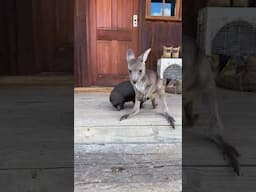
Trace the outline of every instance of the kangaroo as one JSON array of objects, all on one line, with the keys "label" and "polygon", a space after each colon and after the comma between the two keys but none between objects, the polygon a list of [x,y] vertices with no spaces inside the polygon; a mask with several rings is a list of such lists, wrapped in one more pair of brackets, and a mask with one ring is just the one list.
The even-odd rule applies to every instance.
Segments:
[{"label": "kangaroo", "polygon": [[207,134],[210,141],[214,142],[228,158],[232,167],[238,176],[240,173],[240,167],[239,162],[237,158],[239,155],[238,151],[230,144],[226,140],[223,135],[223,127],[222,122],[220,118],[216,96],[216,91],[215,78],[214,71],[212,71],[212,66],[214,65],[214,61],[212,57],[206,56],[197,46],[196,42],[191,38],[185,35],[183,38],[183,82],[183,110],[187,126],[188,125],[193,126],[195,122],[199,115],[193,113],[193,103],[195,99],[201,96],[204,106],[208,109],[209,115],[209,122]]},{"label": "kangaroo", "polygon": [[172,127],[173,128],[175,128],[174,122],[175,122],[174,118],[169,114],[168,107],[165,98],[165,92],[163,84],[163,80],[162,80],[158,77],[157,73],[151,70],[146,70],[146,63],[145,63],[151,50],[152,49],[148,49],[142,54],[136,58],[134,53],[133,50],[129,49],[126,54],[127,59],[128,69],[130,80],[135,92],[135,103],[133,108],[131,112],[121,117],[120,120],[121,121],[125,119],[130,118],[134,116],[139,113],[140,109],[140,104],[150,99],[154,109],[156,106],[156,97],[157,99],[158,97],[162,104],[162,114],[168,121]]}]

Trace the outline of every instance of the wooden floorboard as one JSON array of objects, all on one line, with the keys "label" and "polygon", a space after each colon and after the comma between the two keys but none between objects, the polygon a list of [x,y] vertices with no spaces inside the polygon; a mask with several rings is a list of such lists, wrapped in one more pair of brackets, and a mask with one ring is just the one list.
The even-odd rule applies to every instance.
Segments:
[{"label": "wooden floorboard", "polygon": [[152,109],[150,102],[144,104],[144,107],[137,116],[120,122],[120,117],[124,114],[128,113],[132,108],[132,103],[128,103],[123,111],[117,111],[111,104],[109,101],[109,93],[79,93],[75,95],[75,99],[74,103],[75,107],[75,143],[141,143],[152,143],[171,142],[174,140],[180,139],[181,143],[181,95],[175,95],[167,94],[167,102],[170,109],[170,113],[176,121],[176,130],[172,129],[165,118],[160,113],[160,103],[157,109]]},{"label": "wooden floorboard", "polygon": [[0,92],[0,123],[1,121],[0,136],[0,191],[12,192],[15,191],[31,191],[35,192],[50,191],[61,191],[66,192],[73,190],[73,133],[73,87],[28,87],[14,86],[12,87],[1,87]]},{"label": "wooden floorboard", "polygon": [[229,167],[194,167],[186,168],[185,166],[182,170],[183,191],[188,192],[204,191],[211,192],[218,192],[222,191],[229,192],[251,192],[256,191],[256,186],[255,182],[256,178],[256,167],[244,167],[241,176],[238,177]]},{"label": "wooden floorboard", "polygon": [[9,192],[28,191],[38,192],[47,191],[57,191],[68,192],[73,191],[73,175],[69,173],[71,173],[73,169],[71,166],[71,168],[67,168],[45,169],[14,169],[0,170],[0,187],[1,191]]},{"label": "wooden floorboard", "polygon": [[155,182],[149,183],[96,183],[86,184],[76,185],[75,190],[75,192],[85,191],[88,192],[99,192],[97,191],[106,192],[155,192],[174,192],[178,191],[181,192],[181,183],[176,181],[174,183],[160,182],[161,183]]},{"label": "wooden floorboard", "polygon": [[135,191],[146,192],[150,191],[155,192],[181,192],[181,95],[167,95],[167,101],[170,108],[170,112],[176,120],[176,129],[172,129],[164,117],[160,115],[160,105],[157,109],[153,110],[150,103],[146,103],[138,115],[133,118],[120,122],[120,117],[132,109],[132,103],[126,105],[125,110],[119,111],[113,108],[109,100],[109,93],[90,93],[80,92],[75,94],[75,126],[74,130],[75,154],[75,192],[85,191],[94,192],[98,191],[109,192],[115,192],[124,191],[131,192]]},{"label": "wooden floorboard", "polygon": [[46,87],[53,86],[74,86],[74,77],[71,75],[35,75],[33,76],[0,76],[0,86],[48,86]]},{"label": "wooden floorboard", "polygon": [[[75,131],[73,127],[73,106],[63,104],[69,100],[73,94],[64,88],[21,88],[15,87],[9,88],[5,87],[0,89],[1,125],[0,133],[1,137],[0,154],[0,186],[8,187],[6,191],[47,191],[62,186],[62,191],[70,191],[68,181],[73,181],[69,174],[73,164],[73,157],[68,158],[69,153],[65,154],[65,150],[69,151],[73,146],[73,141],[63,139],[75,135],[75,181],[75,191],[129,192],[148,191],[158,192],[181,191],[181,156],[183,151],[183,191],[203,191],[216,192],[220,191],[235,192],[246,191],[255,192],[256,169],[255,165],[256,153],[254,148],[256,131],[255,126],[256,117],[255,108],[256,100],[255,93],[244,93],[221,90],[218,91],[218,101],[227,139],[237,147],[241,154],[240,160],[241,164],[241,177],[236,176],[227,162],[213,144],[206,141],[201,137],[204,128],[207,121],[204,108],[200,105],[196,106],[197,111],[202,112],[198,124],[193,128],[183,129],[182,137],[183,141],[181,145],[181,111],[175,110],[181,103],[181,97],[170,95],[169,105],[171,113],[177,120],[177,130],[171,129],[164,118],[157,114],[157,110],[151,110],[150,104],[145,106],[141,113],[136,117],[120,123],[118,120],[120,116],[131,108],[121,112],[115,111],[109,103],[107,93],[101,97],[103,103],[96,103],[96,108],[90,109],[93,105],[92,98],[93,93],[87,98],[83,98],[82,93],[75,99],[75,106],[81,101],[80,109],[75,109],[80,113],[82,120],[75,123]],[[97,113],[100,117],[99,121],[85,119],[97,117]],[[110,121],[104,121],[104,110],[109,112],[105,115]],[[86,115],[86,110],[92,113]],[[103,134],[102,139],[97,136]],[[60,140],[55,140],[57,135]],[[113,143],[113,138],[118,139]],[[30,135],[30,140],[26,139]],[[12,138],[16,138],[14,142]]]},{"label": "wooden floorboard", "polygon": [[195,111],[200,115],[197,124],[193,127],[183,127],[182,136],[183,144],[182,142],[183,171],[183,191],[188,192],[220,192],[218,191],[233,192],[247,191],[251,192],[256,191],[256,185],[254,181],[256,180],[256,153],[255,148],[256,142],[255,138],[256,132],[255,126],[256,122],[256,113],[255,109],[256,103],[256,93],[238,92],[220,89],[217,92],[217,96],[220,114],[224,127],[224,134],[227,140],[237,148],[241,155],[239,159],[241,166],[241,175],[237,176],[223,155],[214,144],[205,139],[206,127],[208,122],[207,115],[205,108],[200,102],[196,103]]},{"label": "wooden floorboard", "polygon": [[126,191],[134,191],[138,190],[143,192],[149,191],[181,191],[181,150],[176,150],[181,148],[181,142],[174,144],[118,144],[92,145],[76,144],[75,149],[75,191],[119,191],[117,190]]},{"label": "wooden floorboard", "polygon": [[[239,158],[241,165],[249,165],[253,166],[256,165],[256,151],[254,148],[256,145],[255,134],[256,136],[256,131],[255,127],[256,123],[256,112],[255,108],[256,104],[256,93],[238,92],[220,89],[217,93],[218,102],[220,111],[220,116],[223,122],[224,130],[224,134],[226,138],[230,143],[236,147],[241,154]],[[203,105],[198,102],[195,108],[196,112],[199,114],[199,119],[194,127],[183,127],[182,137],[183,141],[183,158],[184,156],[183,164],[191,166],[202,165],[227,165],[228,161],[224,160],[223,156],[214,144],[205,139],[206,128],[205,128],[208,124],[207,114]]]}]

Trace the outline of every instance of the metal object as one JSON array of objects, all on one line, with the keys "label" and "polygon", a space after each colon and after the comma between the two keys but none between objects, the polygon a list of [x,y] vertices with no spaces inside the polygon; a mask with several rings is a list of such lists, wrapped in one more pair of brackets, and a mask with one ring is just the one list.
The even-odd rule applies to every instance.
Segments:
[{"label": "metal object", "polygon": [[133,15],[133,27],[138,27],[138,15]]}]

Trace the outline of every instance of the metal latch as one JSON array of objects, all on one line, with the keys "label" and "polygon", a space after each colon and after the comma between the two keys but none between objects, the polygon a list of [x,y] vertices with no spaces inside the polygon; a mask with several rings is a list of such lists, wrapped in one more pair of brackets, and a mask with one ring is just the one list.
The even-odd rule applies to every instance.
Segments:
[{"label": "metal latch", "polygon": [[138,15],[133,15],[133,27],[137,27],[138,25]]}]

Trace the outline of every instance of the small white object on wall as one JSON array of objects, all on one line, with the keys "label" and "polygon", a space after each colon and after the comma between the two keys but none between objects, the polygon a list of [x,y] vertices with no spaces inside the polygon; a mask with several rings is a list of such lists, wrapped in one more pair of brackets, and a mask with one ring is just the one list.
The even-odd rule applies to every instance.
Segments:
[{"label": "small white object on wall", "polygon": [[182,69],[182,58],[160,58],[159,60],[158,58],[157,67],[157,71],[160,78],[161,79],[165,78],[164,77],[164,73],[167,68],[173,65],[177,65],[181,67]]}]

